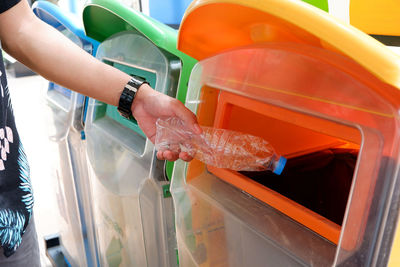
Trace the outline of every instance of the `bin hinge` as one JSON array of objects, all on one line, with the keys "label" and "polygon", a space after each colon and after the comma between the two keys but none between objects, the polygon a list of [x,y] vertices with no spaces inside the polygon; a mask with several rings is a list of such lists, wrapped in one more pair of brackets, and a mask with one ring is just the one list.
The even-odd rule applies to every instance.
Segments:
[{"label": "bin hinge", "polygon": [[85,140],[86,138],[85,133],[82,129],[81,134],[81,140]]},{"label": "bin hinge", "polygon": [[168,184],[164,184],[162,187],[163,191],[163,194],[164,198],[168,198],[171,197],[170,186],[169,182]]}]

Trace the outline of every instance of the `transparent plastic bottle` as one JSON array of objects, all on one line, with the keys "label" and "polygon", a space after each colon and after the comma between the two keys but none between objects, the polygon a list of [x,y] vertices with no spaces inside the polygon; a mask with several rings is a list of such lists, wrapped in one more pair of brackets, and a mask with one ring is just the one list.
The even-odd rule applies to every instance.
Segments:
[{"label": "transparent plastic bottle", "polygon": [[164,120],[160,119],[157,120],[157,129],[155,143],[157,150],[170,150],[174,152],[187,152],[190,156],[199,160],[209,165],[221,168],[225,168],[237,171],[259,171],[270,170],[277,174],[281,174],[286,162],[285,158],[276,154],[272,146],[265,139],[251,135],[233,131],[202,126],[203,134],[195,134],[189,128],[185,126],[184,122],[178,118],[173,117]]}]

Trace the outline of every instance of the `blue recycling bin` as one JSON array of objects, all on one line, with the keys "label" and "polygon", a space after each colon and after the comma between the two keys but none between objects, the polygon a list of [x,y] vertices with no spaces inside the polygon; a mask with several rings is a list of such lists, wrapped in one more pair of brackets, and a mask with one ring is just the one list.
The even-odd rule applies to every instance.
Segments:
[{"label": "blue recycling bin", "polygon": [[[49,82],[47,93],[47,103],[52,119],[49,135],[55,150],[59,153],[59,161],[56,166],[55,171],[57,182],[57,197],[60,214],[59,231],[61,251],[70,266],[98,266],[95,232],[93,227],[90,197],[90,188],[87,177],[87,168],[85,152],[85,142],[84,125],[86,110],[87,97],[86,97],[54,83]],[[59,31],[88,53],[94,54],[99,44],[98,42],[86,36],[81,25],[72,14],[67,14],[54,4],[43,1],[36,1],[32,7],[33,11],[39,18]]]},{"label": "blue recycling bin", "polygon": [[149,10],[150,16],[163,23],[169,25],[174,26],[178,26],[182,19],[184,13],[187,8],[192,1],[193,0],[149,0]]}]

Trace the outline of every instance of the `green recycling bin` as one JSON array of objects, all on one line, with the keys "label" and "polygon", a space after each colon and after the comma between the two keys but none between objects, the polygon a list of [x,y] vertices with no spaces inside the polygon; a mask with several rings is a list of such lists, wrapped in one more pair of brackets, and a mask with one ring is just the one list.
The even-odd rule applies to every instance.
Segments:
[{"label": "green recycling bin", "polygon": [[[85,129],[87,140],[87,152],[89,160],[89,177],[93,193],[94,218],[101,265],[108,266],[176,266],[177,262],[173,204],[169,192],[169,180],[166,175],[167,163],[156,159],[154,146],[143,133],[135,120],[129,120],[119,115],[115,107],[92,99],[88,107],[88,114]],[[152,87],[159,91],[174,97],[179,90],[178,100],[184,101],[188,79],[195,60],[176,50],[177,31],[155,20],[115,2],[102,0],[88,2],[83,11],[84,28],[88,36],[101,42],[96,57],[100,60],[133,76],[138,76],[149,82]]]},{"label": "green recycling bin", "polygon": [[308,3],[325,11],[328,12],[329,9],[328,0],[301,0],[304,2]]}]

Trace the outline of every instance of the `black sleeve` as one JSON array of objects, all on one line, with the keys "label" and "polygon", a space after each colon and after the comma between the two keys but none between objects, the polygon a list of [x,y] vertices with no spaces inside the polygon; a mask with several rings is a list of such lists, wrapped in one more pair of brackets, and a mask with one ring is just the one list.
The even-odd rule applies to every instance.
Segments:
[{"label": "black sleeve", "polygon": [[0,13],[2,13],[8,10],[9,9],[14,6],[22,0],[0,0]]}]

